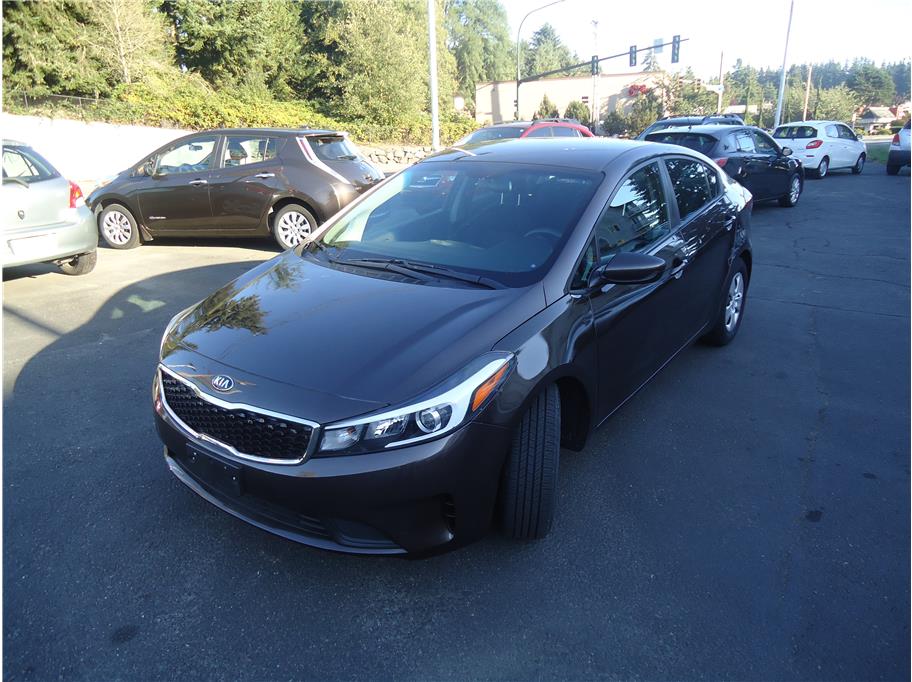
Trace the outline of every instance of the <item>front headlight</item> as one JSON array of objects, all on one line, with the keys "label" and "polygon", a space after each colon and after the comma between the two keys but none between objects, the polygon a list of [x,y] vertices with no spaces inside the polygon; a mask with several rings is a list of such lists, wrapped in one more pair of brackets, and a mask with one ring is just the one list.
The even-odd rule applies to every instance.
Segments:
[{"label": "front headlight", "polygon": [[492,399],[507,377],[513,365],[513,353],[492,352],[484,355],[448,381],[407,405],[372,415],[328,425],[324,430],[317,456],[345,455],[372,452],[411,444],[438,437],[452,431],[479,413]]}]

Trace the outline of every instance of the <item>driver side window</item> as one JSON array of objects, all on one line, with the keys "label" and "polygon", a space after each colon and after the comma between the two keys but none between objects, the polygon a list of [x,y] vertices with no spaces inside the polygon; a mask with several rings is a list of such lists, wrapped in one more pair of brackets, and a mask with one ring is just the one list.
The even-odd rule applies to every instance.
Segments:
[{"label": "driver side window", "polygon": [[670,229],[668,207],[662,184],[662,179],[657,163],[652,163],[632,173],[621,185],[599,218],[596,228],[599,254],[602,262],[619,252],[643,249],[668,234]]},{"label": "driver side window", "polygon": [[764,134],[754,130],[753,134],[757,153],[777,155],[779,150],[773,140]]},{"label": "driver side window", "polygon": [[155,165],[156,171],[169,174],[188,173],[207,170],[212,166],[216,137],[206,137],[204,138],[197,138],[183,143],[164,152],[159,156]]}]

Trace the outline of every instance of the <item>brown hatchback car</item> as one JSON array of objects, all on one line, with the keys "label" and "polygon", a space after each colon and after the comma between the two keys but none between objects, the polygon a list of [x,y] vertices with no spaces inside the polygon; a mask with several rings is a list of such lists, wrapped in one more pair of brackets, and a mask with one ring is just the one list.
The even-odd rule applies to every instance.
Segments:
[{"label": "brown hatchback car", "polygon": [[183,137],[159,149],[90,194],[87,203],[97,216],[100,236],[110,248],[128,249],[159,236],[273,236],[284,250],[299,245],[317,226],[383,178],[383,174],[368,162],[344,132],[306,129],[226,129],[207,131]]}]

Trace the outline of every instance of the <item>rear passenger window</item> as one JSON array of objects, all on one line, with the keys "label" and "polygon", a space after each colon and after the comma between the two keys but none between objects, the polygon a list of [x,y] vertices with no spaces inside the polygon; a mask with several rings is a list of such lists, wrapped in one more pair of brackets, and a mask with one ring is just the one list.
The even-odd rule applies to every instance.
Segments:
[{"label": "rear passenger window", "polygon": [[256,136],[228,136],[224,154],[224,167],[231,167],[252,164],[272,159],[276,157],[277,140],[273,138],[268,138]]},{"label": "rear passenger window", "polygon": [[538,128],[533,129],[526,137],[531,138],[552,137],[552,126],[543,126]]},{"label": "rear passenger window", "polygon": [[678,158],[665,161],[671,180],[680,216],[682,220],[688,216],[699,211],[716,196],[718,179],[717,175],[704,164],[696,160]]},{"label": "rear passenger window", "polygon": [[831,138],[839,138],[838,128],[834,125],[826,125],[825,129],[827,136]]},{"label": "rear passenger window", "polygon": [[579,133],[575,129],[568,127],[554,126],[556,127],[552,127],[553,137],[571,137],[575,138],[579,137]]},{"label": "rear passenger window", "polygon": [[752,137],[748,131],[738,131],[734,136],[735,143],[739,152],[751,153],[755,153],[756,149]]},{"label": "rear passenger window", "polygon": [[661,176],[657,164],[653,163],[636,171],[624,181],[598,220],[596,231],[599,252],[601,260],[620,251],[632,251],[645,248],[669,233],[668,209],[662,186]]}]

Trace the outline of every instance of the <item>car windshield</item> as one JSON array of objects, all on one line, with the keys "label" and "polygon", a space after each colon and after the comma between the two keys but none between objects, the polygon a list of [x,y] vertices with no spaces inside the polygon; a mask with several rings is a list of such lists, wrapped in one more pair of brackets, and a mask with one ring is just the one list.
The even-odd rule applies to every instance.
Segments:
[{"label": "car windshield", "polygon": [[444,268],[489,279],[506,286],[525,286],[539,280],[547,270],[604,177],[599,173],[507,163],[462,161],[457,163],[425,162],[399,173],[342,215],[321,237],[307,245],[303,254],[337,264],[354,259],[371,259]]},{"label": "car windshield", "polygon": [[817,130],[811,126],[781,126],[774,131],[773,137],[779,139],[804,139],[817,137]]},{"label": "car windshield", "polygon": [[463,145],[503,139],[516,138],[520,137],[524,129],[520,127],[513,127],[505,126],[501,127],[484,128],[473,132],[457,141],[453,146],[459,146]]},{"label": "car windshield", "polygon": [[343,136],[339,135],[331,135],[327,136],[312,136],[308,138],[311,147],[319,159],[325,161],[342,160],[353,160],[359,158],[360,153],[356,146],[349,140]]},{"label": "car windshield", "polygon": [[651,134],[646,137],[647,141],[671,144],[687,147],[704,154],[708,154],[716,144],[716,139],[710,135],[691,133],[660,132]]}]

